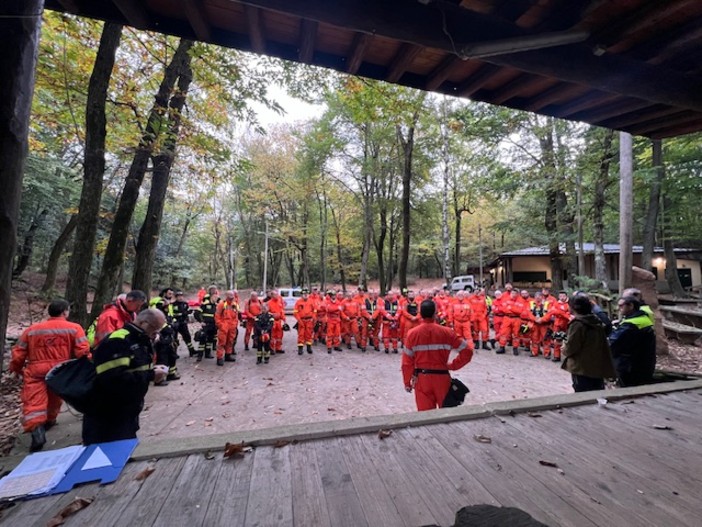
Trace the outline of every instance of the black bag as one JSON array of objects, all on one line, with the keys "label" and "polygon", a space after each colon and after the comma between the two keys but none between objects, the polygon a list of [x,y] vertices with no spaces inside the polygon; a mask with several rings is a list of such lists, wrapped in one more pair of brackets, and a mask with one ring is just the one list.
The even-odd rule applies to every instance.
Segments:
[{"label": "black bag", "polygon": [[49,389],[78,411],[82,413],[89,411],[94,400],[93,393],[93,388],[96,375],[96,370],[93,362],[85,356],[58,364],[47,373],[45,380]]},{"label": "black bag", "polygon": [[282,327],[283,331],[290,331],[291,328],[290,327],[287,323],[284,323]]},{"label": "black bag", "polygon": [[460,406],[464,401],[466,394],[470,392],[469,388],[460,380],[456,378],[452,378],[449,390],[443,402],[442,407],[443,408]]}]

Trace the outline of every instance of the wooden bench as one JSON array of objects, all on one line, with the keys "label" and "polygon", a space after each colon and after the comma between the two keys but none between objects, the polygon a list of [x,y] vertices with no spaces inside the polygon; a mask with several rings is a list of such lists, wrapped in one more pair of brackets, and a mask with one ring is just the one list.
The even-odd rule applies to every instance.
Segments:
[{"label": "wooden bench", "polygon": [[668,338],[673,338],[685,344],[690,344],[698,346],[702,346],[702,329],[687,325],[674,322],[667,320],[663,320],[663,327]]},{"label": "wooden bench", "polygon": [[669,321],[690,326],[697,328],[702,328],[702,309],[686,307],[660,305],[659,308],[664,317]]}]

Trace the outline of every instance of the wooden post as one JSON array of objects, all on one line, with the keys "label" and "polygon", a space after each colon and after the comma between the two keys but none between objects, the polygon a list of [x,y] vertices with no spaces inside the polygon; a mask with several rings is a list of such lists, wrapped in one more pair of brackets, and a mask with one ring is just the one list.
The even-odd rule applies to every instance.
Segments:
[{"label": "wooden post", "polygon": [[[0,236],[3,246],[0,256],[0,355],[4,349],[10,302],[12,266],[15,250],[23,174],[28,148],[28,127],[33,91],[42,12],[44,0],[5,0],[0,5],[0,32],[3,42],[3,50],[0,56],[0,130]],[[3,360],[0,356],[0,368]]]},{"label": "wooden post", "polygon": [[620,132],[620,221],[619,284],[619,295],[625,289],[631,287],[633,259],[632,247],[633,205],[633,142],[631,134]]}]

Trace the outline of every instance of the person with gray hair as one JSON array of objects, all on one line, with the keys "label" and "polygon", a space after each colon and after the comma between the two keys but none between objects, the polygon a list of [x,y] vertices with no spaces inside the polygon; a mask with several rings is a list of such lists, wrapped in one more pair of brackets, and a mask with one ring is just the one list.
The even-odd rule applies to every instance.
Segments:
[{"label": "person with gray hair", "polygon": [[618,306],[621,316],[618,326],[609,337],[609,341],[615,366],[621,386],[634,386],[652,383],[656,360],[656,342],[653,322],[648,314],[642,310],[640,301],[635,296],[623,296],[618,301]]},{"label": "person with gray hair", "polygon": [[152,366],[153,351],[152,342],[166,321],[165,315],[158,309],[150,308],[139,313],[134,321],[126,323],[124,327],[110,334],[95,350],[93,355],[96,372],[92,407],[84,414],[82,433],[83,444],[89,444],[135,438],[139,427],[139,415],[144,405],[144,399],[151,381],[160,382],[166,377],[169,369],[165,366]]}]

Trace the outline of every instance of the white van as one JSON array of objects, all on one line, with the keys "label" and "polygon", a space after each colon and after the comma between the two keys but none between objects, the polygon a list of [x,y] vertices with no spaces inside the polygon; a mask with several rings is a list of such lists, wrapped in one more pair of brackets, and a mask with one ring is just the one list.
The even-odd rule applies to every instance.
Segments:
[{"label": "white van", "polygon": [[280,295],[284,302],[285,306],[285,310],[286,314],[291,314],[297,301],[302,295],[302,288],[282,288],[278,290]]},{"label": "white van", "polygon": [[451,283],[450,288],[453,292],[464,290],[471,292],[475,289],[475,280],[474,275],[462,275],[454,277]]}]

